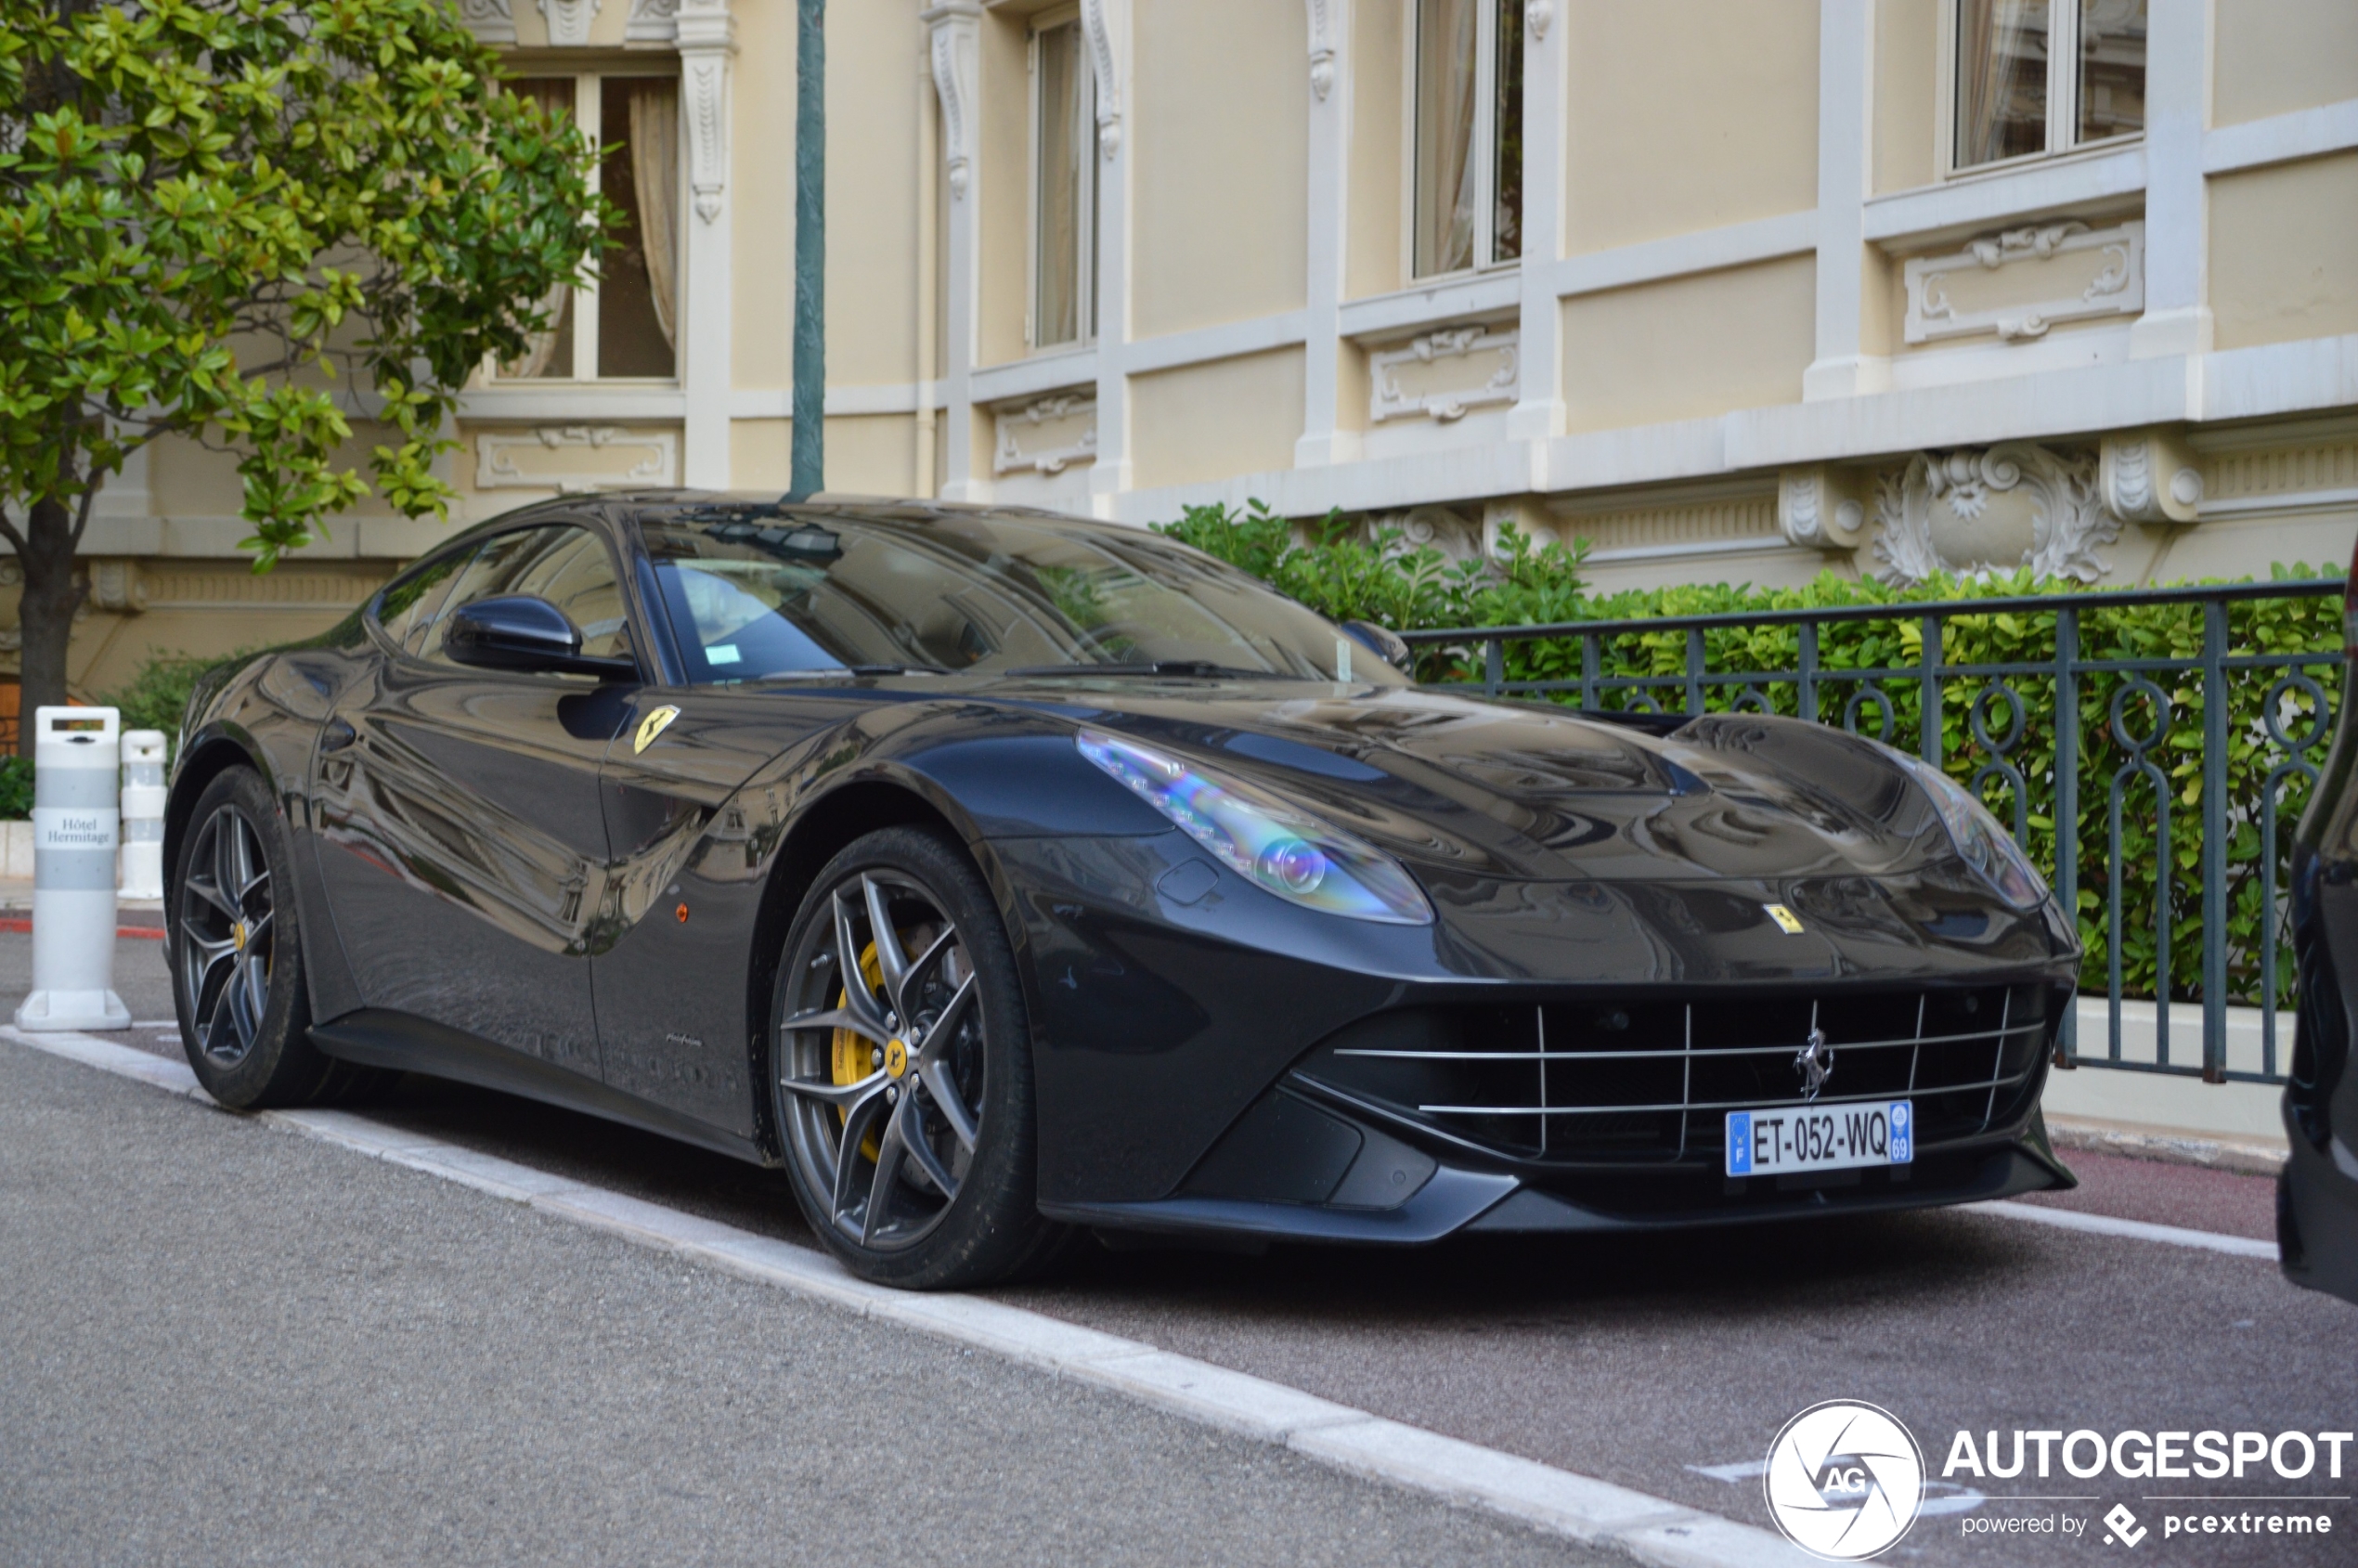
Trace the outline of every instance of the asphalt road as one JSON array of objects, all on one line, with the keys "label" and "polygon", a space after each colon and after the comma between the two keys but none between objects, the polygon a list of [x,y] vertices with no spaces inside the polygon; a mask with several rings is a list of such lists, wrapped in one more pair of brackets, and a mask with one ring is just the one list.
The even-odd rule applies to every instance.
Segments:
[{"label": "asphalt road", "polygon": [[806,1302],[488,1198],[3,1043],[0,1046],[0,1559],[12,1563],[1591,1563],[1613,1560],[958,1348]]},{"label": "asphalt road", "polygon": [[[1388,1416],[1756,1523],[1768,1523],[1754,1466],[1786,1418],[1824,1398],[1863,1398],[1894,1411],[1913,1430],[1937,1473],[1956,1431],[2350,1431],[2358,1426],[2358,1310],[2289,1288],[2270,1263],[1953,1212],[1608,1242],[1455,1245],[1406,1254],[1283,1251],[1263,1257],[1083,1250],[1061,1277],[1003,1299],[1281,1381]],[[376,1115],[515,1160],[791,1240],[809,1242],[778,1177],[626,1130],[473,1090],[411,1080]],[[2065,1562],[2101,1546],[2100,1523],[2076,1541],[1964,1536],[1965,1521],[2014,1514],[2097,1519],[2118,1501],[2154,1520],[2156,1483],[2054,1477],[1943,1488],[1897,1559],[1937,1564]],[[2265,1236],[2270,1184],[2255,1178],[2095,1156],[2072,1156],[2086,1184],[2057,1205],[2236,1235]],[[2314,1506],[2337,1521],[2333,1538],[2146,1538],[2141,1552],[2216,1564],[2347,1563],[2358,1510],[2339,1499]],[[2172,1484],[2175,1493],[2348,1496],[2358,1453],[2342,1479]],[[123,985],[137,1017],[141,968],[162,983],[156,944],[128,942]],[[456,1192],[420,1203],[462,1211],[479,1200]],[[2092,1501],[2011,1501],[2048,1493],[2093,1494]],[[158,1112],[183,1121],[204,1113],[174,1104]]]}]

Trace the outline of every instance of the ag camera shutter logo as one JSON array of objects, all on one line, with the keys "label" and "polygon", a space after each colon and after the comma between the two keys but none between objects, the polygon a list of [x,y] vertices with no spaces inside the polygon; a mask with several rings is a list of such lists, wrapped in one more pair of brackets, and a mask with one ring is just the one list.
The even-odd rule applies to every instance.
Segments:
[{"label": "ag camera shutter logo", "polygon": [[1915,1521],[1924,1498],[1925,1466],[1920,1447],[1903,1424],[1878,1406],[1852,1401],[1830,1401],[1812,1406],[1792,1419],[1776,1436],[1768,1454],[1763,1484],[1768,1507],[1780,1530],[1804,1551],[1831,1562],[1855,1562],[1873,1557],[1901,1540]]}]

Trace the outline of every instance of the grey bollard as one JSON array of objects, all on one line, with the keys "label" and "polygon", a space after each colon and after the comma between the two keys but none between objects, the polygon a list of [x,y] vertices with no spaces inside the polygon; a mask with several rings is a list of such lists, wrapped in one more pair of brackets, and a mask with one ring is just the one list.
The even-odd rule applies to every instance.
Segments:
[{"label": "grey bollard", "polygon": [[43,706],[36,710],[32,990],[15,1013],[16,1027],[30,1031],[122,1030],[132,1020],[111,985],[116,926],[119,821],[119,712],[114,708]]}]

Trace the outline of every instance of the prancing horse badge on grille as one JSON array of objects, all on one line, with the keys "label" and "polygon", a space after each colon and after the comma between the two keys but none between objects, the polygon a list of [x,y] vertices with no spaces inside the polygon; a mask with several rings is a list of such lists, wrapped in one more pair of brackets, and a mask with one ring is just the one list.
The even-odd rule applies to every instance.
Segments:
[{"label": "prancing horse badge on grille", "polygon": [[1805,1045],[1794,1059],[1794,1065],[1802,1081],[1802,1093],[1806,1101],[1814,1101],[1832,1074],[1834,1067],[1834,1054],[1828,1046],[1827,1038],[1822,1029],[1812,1027]]}]

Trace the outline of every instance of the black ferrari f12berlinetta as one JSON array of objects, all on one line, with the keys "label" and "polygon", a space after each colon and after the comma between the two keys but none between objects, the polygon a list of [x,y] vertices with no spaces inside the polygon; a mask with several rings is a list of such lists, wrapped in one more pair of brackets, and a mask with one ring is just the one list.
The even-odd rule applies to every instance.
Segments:
[{"label": "black ferrari f12berlinetta", "polygon": [[538,1097],[784,1169],[810,1225],[860,1275],[909,1288],[974,1285],[1034,1268],[1073,1232],[1414,1245],[1458,1234],[1617,1231],[1950,1203],[2069,1185],[2037,1108],[2079,952],[2040,875],[1980,803],[1933,767],[1842,730],[1755,714],[1587,713],[1414,684],[1397,637],[1326,620],[1239,572],[1148,531],[1011,509],[666,492],[537,504],[453,537],[328,633],[209,674],[187,713],[166,823],[172,961],[187,1054],[206,1088],[234,1108],[347,1098],[408,1069]]}]

